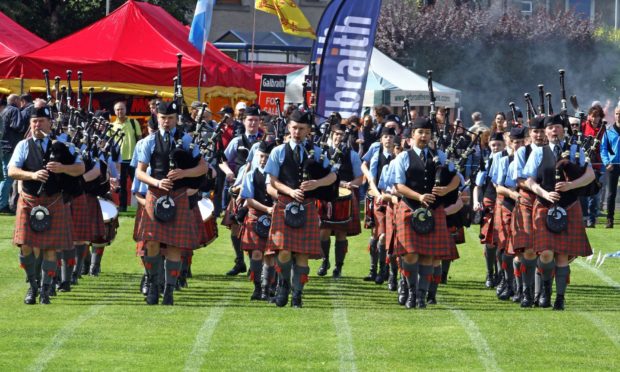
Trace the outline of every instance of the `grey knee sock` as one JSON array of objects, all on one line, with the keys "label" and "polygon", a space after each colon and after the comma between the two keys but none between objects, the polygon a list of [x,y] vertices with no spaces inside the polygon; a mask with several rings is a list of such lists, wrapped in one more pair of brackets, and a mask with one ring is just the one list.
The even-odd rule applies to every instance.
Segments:
[{"label": "grey knee sock", "polygon": [[556,267],[556,273],[555,277],[556,287],[556,291],[557,295],[564,295],[567,285],[569,281],[570,270],[570,266],[563,267]]},{"label": "grey knee sock", "polygon": [[265,264],[263,267],[262,286],[266,288],[275,280],[275,269],[273,266],[269,266]]},{"label": "grey knee sock", "polygon": [[70,281],[72,273],[76,263],[76,248],[71,248],[73,249],[62,251],[62,264],[61,277],[61,281],[64,282]]},{"label": "grey knee sock", "polygon": [[308,281],[309,267],[303,267],[296,265],[293,269],[292,287],[295,292],[302,292],[305,284]]},{"label": "grey knee sock", "polygon": [[36,277],[35,268],[35,257],[33,253],[28,254],[30,255],[24,256],[20,254],[19,258],[20,262],[20,266],[24,269],[29,280],[34,278]]},{"label": "grey knee sock", "polygon": [[56,275],[57,263],[58,262],[54,261],[43,260],[41,267],[42,267],[42,284],[51,284],[53,280],[53,279]]},{"label": "grey knee sock", "polygon": [[261,275],[263,267],[262,262],[262,260],[258,260],[252,259],[250,261],[250,280],[254,282],[255,283],[261,283]]},{"label": "grey knee sock", "polygon": [[292,259],[287,262],[281,262],[279,258],[280,257],[276,258],[276,259],[279,270],[278,271],[282,280],[290,285],[291,281],[291,275]]},{"label": "grey knee sock", "polygon": [[167,286],[176,286],[177,280],[180,274],[181,266],[181,261],[171,261],[167,258],[165,261],[165,282]]},{"label": "grey knee sock", "polygon": [[418,294],[425,295],[429,288],[430,282],[432,281],[433,267],[432,265],[419,265],[419,273],[418,290]]},{"label": "grey knee sock", "polygon": [[542,272],[541,277],[543,281],[547,281],[551,280],[553,275],[553,271],[555,267],[555,261],[553,260],[547,263],[543,263],[539,257],[538,263],[538,267],[540,268]]},{"label": "grey knee sock", "polygon": [[496,253],[497,251],[496,247],[487,244],[486,246],[485,244],[485,258],[487,269],[487,273],[489,274],[493,274],[495,270]]},{"label": "grey knee sock", "polygon": [[150,278],[151,277],[156,277],[159,275],[159,271],[161,264],[161,258],[160,254],[155,256],[144,256],[144,266],[146,271]]},{"label": "grey knee sock", "polygon": [[84,259],[86,254],[87,246],[85,245],[77,245],[75,246],[76,252],[76,261],[75,272],[79,275],[81,275],[82,270],[84,263]]},{"label": "grey knee sock", "polygon": [[327,239],[329,240],[321,240],[320,242],[321,248],[323,255],[323,259],[329,261],[330,248],[331,244],[331,240]]},{"label": "grey knee sock", "polygon": [[417,288],[418,283],[419,265],[417,262],[412,264],[408,263],[401,259],[401,264],[403,272],[403,276],[404,276],[406,281],[409,288],[413,289]]},{"label": "grey knee sock", "polygon": [[345,257],[348,249],[348,242],[347,240],[343,240],[341,241],[336,241],[335,244],[335,262],[336,266],[340,267],[343,266]]},{"label": "grey knee sock", "polygon": [[439,265],[433,267],[433,274],[432,279],[429,284],[429,290],[428,288],[429,293],[434,294],[437,292],[438,286],[441,279],[442,267],[443,266]]},{"label": "grey knee sock", "polygon": [[507,281],[512,284],[514,280],[513,262],[514,256],[513,256],[503,253],[502,256],[502,269],[504,272],[506,276]]},{"label": "grey knee sock", "polygon": [[522,264],[526,268],[523,274],[523,278],[524,287],[528,289],[533,288],[535,280],[536,270],[536,265],[537,259],[528,260],[524,258]]},{"label": "grey knee sock", "polygon": [[522,267],[522,262],[515,260],[513,260],[513,264],[514,274],[516,286],[515,291],[518,291],[523,289]]}]

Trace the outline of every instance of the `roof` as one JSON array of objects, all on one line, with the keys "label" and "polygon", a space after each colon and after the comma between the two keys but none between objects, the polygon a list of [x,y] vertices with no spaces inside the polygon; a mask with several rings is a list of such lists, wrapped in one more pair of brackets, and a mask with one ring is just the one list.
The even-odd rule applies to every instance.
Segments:
[{"label": "roof", "polygon": [[[310,51],[313,44],[313,40],[306,38],[297,37],[283,32],[255,32],[254,37],[254,50],[272,50],[295,51]],[[252,31],[229,30],[213,42],[215,46],[221,49],[231,49],[248,50],[252,49]]]},{"label": "roof", "polygon": [[0,13],[0,59],[9,57],[13,57],[27,53],[40,48],[48,44],[46,41],[40,38],[23,27],[1,12]]},{"label": "roof", "polygon": [[[58,75],[64,77],[66,70],[81,70],[86,81],[122,82],[165,86],[173,84],[173,77],[177,75],[177,52],[183,55],[182,83],[186,86],[197,86],[202,54],[188,41],[189,30],[161,7],[146,3],[130,0],[106,17],[79,31],[20,58],[21,65],[15,64],[6,71],[0,72],[0,78],[21,76],[25,78],[41,79],[43,68],[49,69],[51,76]],[[251,70],[237,63],[211,45],[207,45],[203,66],[204,75],[202,85],[206,87],[213,86],[238,87],[253,91],[254,87],[253,76]]]}]

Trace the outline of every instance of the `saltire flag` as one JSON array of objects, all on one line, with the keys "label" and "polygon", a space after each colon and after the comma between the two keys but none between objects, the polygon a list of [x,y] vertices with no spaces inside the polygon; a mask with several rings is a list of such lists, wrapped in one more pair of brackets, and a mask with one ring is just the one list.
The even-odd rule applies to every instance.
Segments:
[{"label": "saltire flag", "polygon": [[263,11],[278,16],[283,30],[283,32],[296,36],[316,39],[316,34],[313,28],[303,13],[294,0],[255,0],[255,9]]},{"label": "saltire flag", "polygon": [[188,40],[204,55],[205,46],[210,30],[215,0],[198,0],[192,22]]},{"label": "saltire flag", "polygon": [[362,7],[358,0],[333,0],[327,7],[319,25],[319,37],[315,42],[313,49],[313,57],[318,63],[318,99],[316,112],[319,117],[326,117],[332,112],[339,112],[344,119],[354,115],[359,115],[362,107],[367,77],[382,0],[365,0]]}]

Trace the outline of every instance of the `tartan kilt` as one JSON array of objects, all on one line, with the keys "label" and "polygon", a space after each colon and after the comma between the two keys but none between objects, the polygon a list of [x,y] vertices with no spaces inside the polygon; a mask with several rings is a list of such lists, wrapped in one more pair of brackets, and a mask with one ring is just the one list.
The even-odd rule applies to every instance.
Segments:
[{"label": "tartan kilt", "polygon": [[323,255],[320,243],[320,231],[319,224],[320,220],[315,201],[315,199],[306,199],[303,203],[306,209],[307,217],[306,225],[301,228],[292,228],[287,226],[284,221],[284,213],[286,205],[295,200],[291,197],[282,195],[278,197],[278,201],[274,207],[274,211],[272,217],[272,222],[266,249],[270,252],[275,251],[285,250],[296,253],[307,254],[313,259],[322,258]]},{"label": "tartan kilt", "polygon": [[396,229],[397,241],[395,254],[400,256],[409,253],[414,253],[437,257],[442,257],[450,255],[455,244],[448,230],[446,220],[446,215],[443,206],[438,207],[432,211],[435,221],[435,227],[433,232],[424,235],[418,234],[414,231],[410,224],[412,213],[411,209],[402,201],[400,201],[396,218]]},{"label": "tartan kilt", "polygon": [[230,229],[232,226],[237,224],[237,223],[233,217],[237,212],[239,208],[239,207],[235,201],[235,200],[236,199],[231,197],[221,222],[221,225],[225,226]]},{"label": "tartan kilt", "polygon": [[[386,234],[386,221],[387,203],[381,200],[381,196],[374,199],[374,203],[373,207],[376,233],[376,237],[378,237],[382,234]],[[385,210],[381,211],[378,209],[382,206]]]},{"label": "tartan kilt", "polygon": [[498,242],[498,249],[512,254],[514,253],[512,249],[512,237],[511,222],[513,213],[507,208],[502,204],[498,203],[499,207],[499,219]]},{"label": "tartan kilt", "polygon": [[155,217],[154,211],[156,201],[160,196],[165,196],[169,192],[151,187],[149,187],[146,197],[145,205],[136,241],[153,241],[165,244],[169,246],[185,249],[195,249],[198,245],[198,234],[196,227],[195,219],[189,207],[189,200],[186,192],[186,188],[172,191],[169,194],[174,200],[176,207],[176,215],[173,220],[165,223],[158,221]]},{"label": "tartan kilt", "polygon": [[197,245],[195,249],[200,249],[198,248],[206,247],[210,241],[209,237],[207,235],[206,229],[204,228],[204,224],[203,219],[198,206],[191,209],[192,217],[196,226],[197,234],[197,241],[198,239]]},{"label": "tartan kilt", "polygon": [[448,227],[448,230],[452,238],[452,241],[450,245],[450,251],[447,255],[443,256],[439,256],[433,257],[437,259],[448,260],[456,260],[460,258],[458,251],[456,239],[456,234],[457,236],[459,228],[453,227]]},{"label": "tartan kilt", "polygon": [[[101,207],[98,200],[96,196],[85,194],[85,199],[88,216],[87,218],[90,223],[92,234],[89,238],[84,240],[96,243],[106,242],[106,240],[108,233],[108,227],[104,222]],[[74,241],[79,241],[80,239],[76,238],[75,233],[74,234]],[[112,223],[116,222],[118,228],[118,220],[110,222]]]},{"label": "tartan kilt", "polygon": [[245,219],[244,223],[241,227],[240,233],[241,245],[241,249],[245,251],[252,251],[257,250],[265,253],[268,239],[264,239],[258,236],[258,234],[254,230],[254,223],[256,223],[261,216],[267,214],[252,208],[249,208],[249,211]]},{"label": "tartan kilt", "polygon": [[395,205],[391,202],[388,202],[386,209],[386,229],[385,246],[388,254],[393,254],[395,246],[396,230],[395,225],[396,221],[396,217],[397,205]]},{"label": "tartan kilt", "polygon": [[511,223],[512,239],[512,248],[515,253],[520,253],[533,246],[533,228],[532,213],[533,201],[535,197],[533,193],[523,190],[519,191],[521,197],[514,210]]},{"label": "tartan kilt", "polygon": [[[73,248],[72,224],[66,224],[71,218],[68,205],[64,203],[62,195],[58,193],[52,196],[46,196],[36,197],[22,192],[19,197],[16,210],[15,227],[13,238],[13,243],[17,246],[26,245],[46,250],[68,250]],[[30,213],[33,207],[38,205],[44,206],[50,211],[51,219],[51,227],[48,231],[42,232],[36,232],[31,229],[29,223]]]},{"label": "tartan kilt", "polygon": [[484,197],[483,202],[484,216],[481,224],[480,231],[480,244],[495,245],[496,243],[494,236],[493,229],[494,223],[495,201]]},{"label": "tartan kilt", "polygon": [[349,236],[355,236],[361,234],[361,227],[360,214],[359,199],[357,195],[357,190],[352,190],[352,197],[351,201],[352,205],[351,212],[351,219],[348,223],[344,224],[335,224],[327,222],[321,220],[320,225],[320,229],[331,229],[332,231],[331,235],[334,236],[336,232],[345,232]]},{"label": "tartan kilt", "polygon": [[539,200],[535,200],[533,210],[533,249],[538,253],[548,249],[558,254],[565,254],[571,256],[588,256],[592,254],[592,250],[590,245],[582,219],[582,212],[580,203],[577,201],[567,208],[568,226],[566,230],[558,234],[549,231],[546,226],[546,219],[548,208],[543,205]]},{"label": "tartan kilt", "polygon": [[70,209],[72,224],[72,233],[74,241],[78,242],[79,241],[91,242],[94,236],[94,228],[92,212],[87,205],[86,194],[82,193],[82,194],[72,199],[70,203]]}]

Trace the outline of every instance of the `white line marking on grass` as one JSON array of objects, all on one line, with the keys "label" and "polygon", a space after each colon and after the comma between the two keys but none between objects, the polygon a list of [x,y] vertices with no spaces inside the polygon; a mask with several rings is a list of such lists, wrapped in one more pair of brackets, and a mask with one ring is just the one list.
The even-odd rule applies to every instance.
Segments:
[{"label": "white line marking on grass", "polygon": [[[226,307],[230,301],[231,297],[229,295],[222,298],[218,304],[212,308],[208,316],[204,321],[196,336],[192,349],[185,362],[184,371],[199,371],[204,363],[205,355],[209,350],[210,342],[215,330],[225,311]],[[234,292],[234,289],[238,287],[239,283],[235,282],[235,285],[228,287],[228,293]]]},{"label": "white line marking on grass", "polygon": [[603,273],[600,269],[590,266],[585,263],[580,259],[575,261],[574,261],[577,265],[588,270],[594,274],[610,286],[617,290],[620,290],[620,283],[617,282],[610,277]]},{"label": "white line marking on grass", "polygon": [[333,312],[333,316],[332,318],[338,340],[339,362],[339,371],[357,371],[355,360],[356,359],[353,344],[353,340],[349,323],[346,309],[344,306],[340,292],[335,291],[333,282],[330,286],[330,295],[332,298]]},{"label": "white line marking on grass", "polygon": [[610,341],[617,347],[615,348],[620,348],[620,335],[619,335],[611,330],[609,328],[602,320],[595,316],[589,313],[585,312],[579,312],[579,315],[586,319],[596,327],[601,333],[605,334]]},{"label": "white line marking on grass", "polygon": [[39,356],[33,364],[27,369],[31,371],[40,371],[44,370],[49,362],[55,357],[57,353],[63,346],[66,341],[70,339],[76,330],[86,321],[97,315],[103,308],[103,305],[92,305],[86,313],[81,314],[77,319],[70,321],[61,329],[56,333],[50,344],[43,349],[39,354]]},{"label": "white line marking on grass", "polygon": [[487,371],[499,371],[500,369],[496,362],[494,354],[484,337],[475,323],[468,317],[464,311],[447,306],[450,311],[460,323],[467,333],[472,343],[477,351],[478,357]]}]

